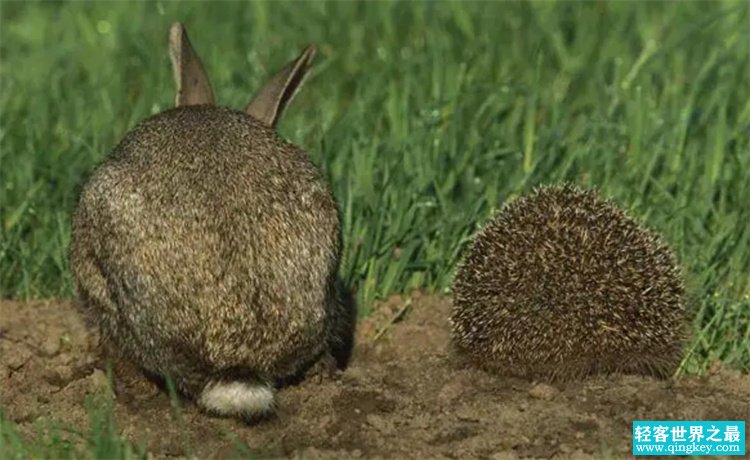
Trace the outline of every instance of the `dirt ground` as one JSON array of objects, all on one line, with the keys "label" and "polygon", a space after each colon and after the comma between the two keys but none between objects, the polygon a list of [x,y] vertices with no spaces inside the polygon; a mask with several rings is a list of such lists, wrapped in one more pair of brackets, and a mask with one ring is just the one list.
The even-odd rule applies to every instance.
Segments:
[{"label": "dirt ground", "polygon": [[[407,300],[395,297],[378,305],[374,313],[360,323],[351,367],[334,378],[308,381],[278,391],[278,414],[266,421],[249,426],[237,420],[206,417],[190,402],[182,402],[179,420],[167,394],[143,378],[119,379],[115,410],[118,426],[126,438],[144,441],[154,457],[186,456],[223,458],[235,455],[239,441],[247,451],[263,457],[280,456],[315,459],[320,458],[576,458],[629,457],[631,425],[633,419],[663,419],[750,420],[750,376],[717,367],[707,376],[665,381],[629,376],[600,377],[554,386],[498,377],[457,364],[447,351],[449,299],[417,294]],[[6,416],[16,423],[20,432],[29,437],[44,421],[57,420],[68,426],[85,429],[89,423],[85,400],[109,387],[94,335],[84,326],[72,302],[0,303],[0,404]]]}]

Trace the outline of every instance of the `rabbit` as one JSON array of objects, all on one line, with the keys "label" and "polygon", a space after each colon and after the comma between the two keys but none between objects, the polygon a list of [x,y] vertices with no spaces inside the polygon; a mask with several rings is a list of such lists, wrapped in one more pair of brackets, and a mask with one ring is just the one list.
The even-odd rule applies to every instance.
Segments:
[{"label": "rabbit", "polygon": [[354,309],[337,276],[342,248],[340,211],[327,182],[302,149],[279,138],[274,127],[310,69],[316,50],[311,44],[267,83],[242,112],[215,106],[212,86],[182,24],[176,22],[169,31],[169,47],[176,85],[175,107],[150,117],[129,131],[83,186],[73,218],[69,261],[84,312],[98,326],[103,342],[148,374],[171,378],[178,390],[211,414],[252,419],[274,411],[276,382],[304,373],[320,362],[345,366],[353,339]]}]

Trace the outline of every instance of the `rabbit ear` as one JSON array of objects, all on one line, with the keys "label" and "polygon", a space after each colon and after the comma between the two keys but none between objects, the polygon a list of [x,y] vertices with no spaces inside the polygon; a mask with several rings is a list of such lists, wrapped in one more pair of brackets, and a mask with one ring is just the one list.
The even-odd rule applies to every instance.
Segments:
[{"label": "rabbit ear", "polygon": [[179,22],[172,25],[169,36],[169,50],[177,89],[175,101],[176,106],[182,106],[214,103],[214,97],[212,89],[200,59],[191,46],[185,27]]},{"label": "rabbit ear", "polygon": [[269,81],[246,107],[246,113],[274,128],[281,114],[293,97],[309,70],[316,53],[316,48],[312,45],[307,45],[297,59],[288,64]]}]

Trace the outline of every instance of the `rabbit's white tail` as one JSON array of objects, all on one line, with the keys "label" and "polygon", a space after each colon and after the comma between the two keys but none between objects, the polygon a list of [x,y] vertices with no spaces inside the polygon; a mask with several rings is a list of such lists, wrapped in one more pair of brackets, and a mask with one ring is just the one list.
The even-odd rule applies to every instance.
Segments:
[{"label": "rabbit's white tail", "polygon": [[271,411],[274,405],[274,393],[271,387],[265,383],[237,381],[213,381],[206,385],[197,402],[208,411],[216,414],[238,416],[249,418],[260,416]]}]

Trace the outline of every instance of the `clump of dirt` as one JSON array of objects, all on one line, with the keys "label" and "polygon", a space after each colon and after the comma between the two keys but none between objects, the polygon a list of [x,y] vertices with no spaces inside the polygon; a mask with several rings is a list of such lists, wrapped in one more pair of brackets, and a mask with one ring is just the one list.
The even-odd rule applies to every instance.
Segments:
[{"label": "clump of dirt", "polygon": [[[747,420],[750,416],[750,376],[718,367],[706,377],[687,377],[668,381],[632,376],[593,377],[581,382],[551,385],[495,376],[457,363],[448,353],[450,300],[416,293],[410,300],[395,297],[378,305],[373,314],[360,322],[351,366],[333,379],[313,379],[278,391],[278,413],[271,419],[250,426],[234,419],[209,418],[187,401],[176,412],[168,394],[138,375],[116,379],[115,415],[123,437],[144,442],[154,457],[191,456],[202,458],[224,458],[235,454],[240,444],[246,452],[269,456],[316,458],[477,458],[504,459],[521,457],[570,458],[630,457],[632,420],[636,419]],[[89,421],[86,397],[107,391],[108,380],[95,335],[83,323],[72,301],[27,303],[0,302],[0,407],[25,436],[33,436],[43,420],[57,420],[64,426],[86,429]]]}]

